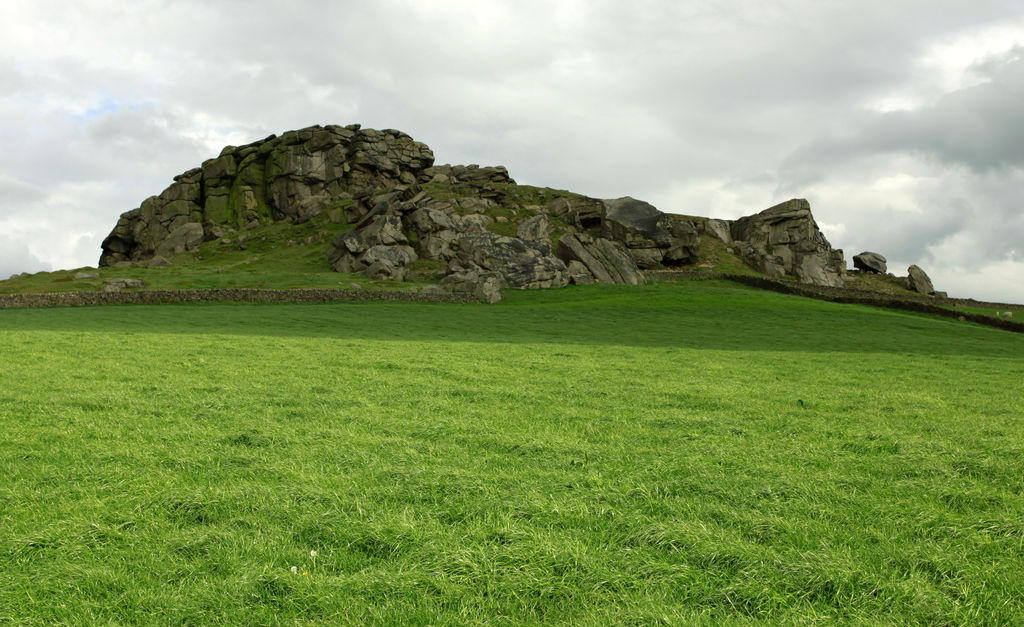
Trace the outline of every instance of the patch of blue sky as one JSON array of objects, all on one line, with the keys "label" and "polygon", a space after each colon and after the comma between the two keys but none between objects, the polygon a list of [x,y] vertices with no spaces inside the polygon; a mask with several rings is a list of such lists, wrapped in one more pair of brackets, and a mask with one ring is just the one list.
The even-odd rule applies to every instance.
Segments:
[{"label": "patch of blue sky", "polygon": [[72,116],[81,121],[88,120],[105,115],[116,111],[123,107],[120,103],[112,99],[103,99],[97,106],[91,107],[79,114]]}]

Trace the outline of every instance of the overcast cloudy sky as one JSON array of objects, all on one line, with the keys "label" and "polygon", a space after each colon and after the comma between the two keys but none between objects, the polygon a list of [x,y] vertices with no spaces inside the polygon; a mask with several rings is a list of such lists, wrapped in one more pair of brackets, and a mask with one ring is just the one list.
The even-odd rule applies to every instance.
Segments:
[{"label": "overcast cloudy sky", "polygon": [[917,262],[950,295],[1024,302],[1024,2],[975,0],[745,1],[413,1],[83,1],[1,0],[0,10],[0,274],[96,265],[102,241],[120,215],[170,184],[173,176],[220,152],[219,148],[318,123],[400,129],[431,146],[439,163],[504,164],[519,183],[552,186],[604,198],[632,195],[670,212],[729,218],[752,214],[787,198],[805,197],[833,246],[845,249],[847,260],[864,249],[882,253],[898,275]]}]

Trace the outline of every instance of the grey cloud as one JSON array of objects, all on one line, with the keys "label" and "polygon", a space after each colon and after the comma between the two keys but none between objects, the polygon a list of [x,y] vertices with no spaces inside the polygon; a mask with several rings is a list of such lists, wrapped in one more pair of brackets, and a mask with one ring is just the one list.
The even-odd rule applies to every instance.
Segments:
[{"label": "grey cloud", "polygon": [[36,257],[23,242],[15,240],[5,235],[0,235],[0,280],[4,280],[12,275],[25,272],[31,273],[52,270],[52,266]]},{"label": "grey cloud", "polygon": [[995,66],[988,82],[951,93],[933,105],[922,109],[879,113],[845,136],[820,139],[802,146],[786,159],[782,168],[782,185],[797,187],[825,177],[831,169],[862,157],[883,153],[903,152],[920,154],[946,164],[963,166],[979,173],[1002,168],[1024,167],[1024,125],[1020,124],[1020,103],[1024,101],[1024,63],[1018,49],[1004,56],[1004,62]]}]

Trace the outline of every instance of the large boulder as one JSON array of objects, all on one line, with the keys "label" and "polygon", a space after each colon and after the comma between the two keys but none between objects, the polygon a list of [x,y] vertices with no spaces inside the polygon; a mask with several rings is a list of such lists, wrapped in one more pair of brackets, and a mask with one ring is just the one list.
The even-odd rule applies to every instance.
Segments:
[{"label": "large boulder", "polygon": [[602,225],[602,234],[605,238],[622,242],[627,248],[646,249],[658,248],[662,249],[669,248],[672,244],[672,238],[669,230],[670,224],[668,216],[649,203],[629,197],[602,201],[605,209]]},{"label": "large boulder", "polygon": [[600,229],[605,215],[605,204],[601,200],[585,197],[558,197],[548,201],[547,208],[550,213],[575,228],[581,230]]},{"label": "large boulder", "polygon": [[451,273],[440,280],[439,284],[442,289],[454,294],[464,294],[486,303],[495,303],[501,300],[500,286],[501,280],[497,273],[476,270]]},{"label": "large boulder", "polygon": [[493,272],[500,276],[505,286],[531,289],[538,288],[563,287],[568,284],[569,279],[566,267],[562,260],[552,254],[549,246],[526,240],[497,235],[489,232],[481,232],[462,236],[457,243],[458,249],[456,257],[459,266],[464,269],[472,269],[477,268]]},{"label": "large boulder", "polygon": [[581,264],[597,282],[619,284],[640,285],[646,282],[644,277],[638,268],[633,258],[621,243],[580,233],[569,233],[561,237],[558,243],[558,257],[570,264],[574,261]]},{"label": "large boulder", "polygon": [[332,267],[336,272],[351,273],[358,273],[372,278],[396,281],[405,281],[409,275],[408,265],[417,259],[417,255],[411,247],[402,245],[388,245],[376,244],[360,254],[345,253],[338,256],[332,261]]},{"label": "large boulder", "polygon": [[862,271],[880,274],[885,274],[887,271],[887,262],[885,257],[877,253],[866,251],[853,257],[853,263],[855,268]]},{"label": "large boulder", "polygon": [[759,271],[774,277],[794,276],[802,282],[816,285],[842,287],[845,271],[842,250],[833,249],[818,227],[811,213],[809,203],[803,199],[794,199],[779,204],[754,215],[741,218],[730,224],[730,237],[733,242],[733,247],[747,263]]},{"label": "large boulder", "polygon": [[911,265],[908,269],[908,282],[910,289],[925,295],[934,295],[935,291],[931,280],[924,270],[916,265]]}]

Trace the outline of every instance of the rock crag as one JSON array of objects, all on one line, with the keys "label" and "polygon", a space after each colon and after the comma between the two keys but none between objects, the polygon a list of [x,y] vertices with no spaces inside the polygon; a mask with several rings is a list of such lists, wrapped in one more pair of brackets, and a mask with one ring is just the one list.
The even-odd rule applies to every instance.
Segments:
[{"label": "rock crag", "polygon": [[194,251],[214,227],[225,225],[241,228],[267,221],[290,219],[299,223],[357,197],[362,191],[416,183],[423,171],[433,165],[434,157],[429,148],[399,131],[363,129],[358,125],[333,126],[316,126],[275,136],[241,147],[226,146],[218,157],[175,177],[174,183],[157,196],[146,199],[140,207],[122,215],[114,229],[102,244],[99,266],[109,266],[121,261],[136,261],[170,253]]},{"label": "rock crag", "polygon": [[392,281],[409,280],[416,268],[432,267],[440,289],[493,301],[501,288],[536,289],[597,282],[644,284],[643,270],[684,266],[697,262],[704,234],[723,241],[749,265],[773,277],[791,277],[814,285],[841,286],[844,273],[842,250],[833,250],[815,223],[806,200],[795,199],[736,221],[690,218],[664,213],[649,203],[629,197],[602,200],[559,191],[518,186],[504,167],[436,165],[430,148],[399,131],[328,125],[288,132],[240,147],[227,146],[219,156],[176,177],[167,189],[122,215],[103,244],[99,265],[163,265],[183,253],[195,253],[205,241],[245,248],[246,230],[285,221],[298,225],[315,219],[339,226],[330,237],[307,240],[302,245],[321,246],[332,269]]}]

